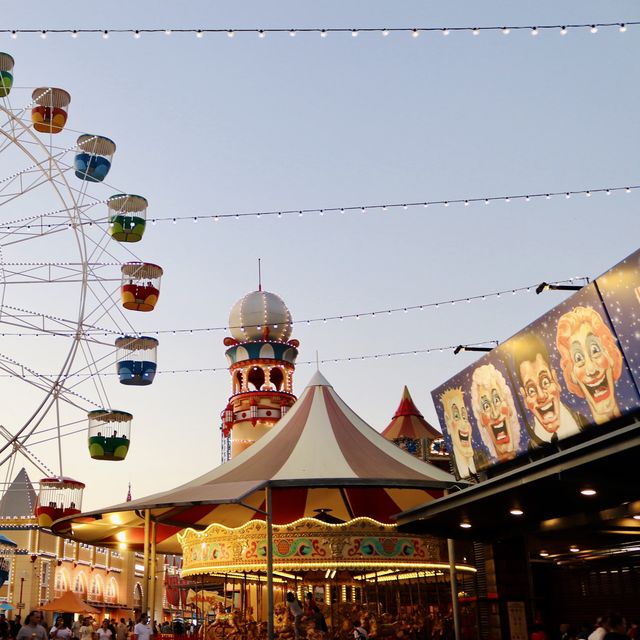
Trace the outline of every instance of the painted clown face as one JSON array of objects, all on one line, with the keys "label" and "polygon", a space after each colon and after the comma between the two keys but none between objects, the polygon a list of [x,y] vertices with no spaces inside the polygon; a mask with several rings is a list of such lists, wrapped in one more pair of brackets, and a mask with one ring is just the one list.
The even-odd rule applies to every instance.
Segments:
[{"label": "painted clown face", "polygon": [[620,415],[615,396],[613,365],[609,354],[603,346],[599,337],[594,334],[591,325],[584,322],[569,338],[569,346],[572,365],[571,372],[572,379],[580,388],[590,408],[596,423],[601,424]]},{"label": "painted clown face", "polygon": [[534,361],[525,361],[520,364],[520,378],[522,382],[521,393],[527,407],[541,426],[549,433],[554,433],[560,428],[560,388],[555,373],[539,352]]},{"label": "painted clown face", "polygon": [[498,456],[503,456],[513,451],[514,445],[509,428],[509,424],[510,412],[508,404],[497,384],[478,384],[478,392],[480,416],[480,422],[481,426],[486,432],[493,443]]},{"label": "painted clown face", "polygon": [[448,429],[452,439],[452,442],[456,456],[460,455],[465,458],[469,458],[473,456],[472,442],[472,427],[468,419],[467,410],[464,404],[464,399],[461,391],[457,391],[452,393],[443,401],[445,420]]}]

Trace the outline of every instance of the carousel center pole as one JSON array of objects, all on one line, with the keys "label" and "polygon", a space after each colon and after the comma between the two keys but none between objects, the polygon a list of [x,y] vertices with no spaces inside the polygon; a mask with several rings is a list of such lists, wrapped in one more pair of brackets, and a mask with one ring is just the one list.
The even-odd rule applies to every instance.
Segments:
[{"label": "carousel center pole", "polygon": [[453,539],[448,538],[447,541],[449,561],[449,572],[451,593],[455,640],[461,640],[461,625],[459,604],[458,597],[458,591],[457,578],[455,564],[455,547]]},{"label": "carousel center pole", "polygon": [[267,563],[267,640],[274,640],[274,604],[273,581],[273,544],[272,511],[272,497],[271,486],[266,486],[266,514],[267,536],[267,550],[266,548]]},{"label": "carousel center pole", "polygon": [[150,521],[150,510],[145,508],[144,515],[144,532],[143,551],[144,557],[143,562],[144,566],[143,581],[143,588],[141,608],[141,614],[145,616],[148,612],[148,600],[149,592],[148,594],[149,580],[149,555]]},{"label": "carousel center pole", "polygon": [[151,524],[151,545],[150,560],[151,564],[150,579],[150,587],[149,591],[150,597],[150,617],[151,615],[150,627],[153,631],[155,620],[156,586],[157,564],[157,556],[156,552],[157,542],[157,525],[154,520]]}]

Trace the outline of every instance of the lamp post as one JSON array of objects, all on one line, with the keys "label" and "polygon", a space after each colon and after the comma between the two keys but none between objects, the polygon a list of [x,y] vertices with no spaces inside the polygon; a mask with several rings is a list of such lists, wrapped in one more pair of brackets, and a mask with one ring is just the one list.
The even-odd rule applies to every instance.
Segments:
[{"label": "lamp post", "polygon": [[17,607],[21,616],[22,612],[23,607],[24,609],[23,594],[23,590],[25,578],[24,577],[24,572],[22,572],[20,579],[19,602],[18,600]]}]

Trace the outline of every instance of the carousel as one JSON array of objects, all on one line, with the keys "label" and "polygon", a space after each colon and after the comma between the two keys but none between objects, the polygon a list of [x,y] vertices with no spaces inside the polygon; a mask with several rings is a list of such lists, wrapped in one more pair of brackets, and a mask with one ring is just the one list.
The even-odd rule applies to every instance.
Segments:
[{"label": "carousel", "polygon": [[144,549],[146,580],[144,611],[154,601],[156,553],[181,554],[180,589],[193,593],[190,606],[204,617],[202,631],[208,638],[245,637],[293,637],[292,620],[285,605],[287,592],[305,604],[306,635],[322,634],[316,608],[333,633],[352,639],[355,618],[374,636],[415,637],[441,623],[458,589],[474,579],[474,566],[449,553],[445,541],[428,535],[399,534],[393,515],[439,497],[456,482],[450,474],[401,450],[355,415],[318,370],[299,399],[283,418],[254,444],[229,461],[193,481],[175,489],[104,509],[63,518],[53,525],[53,531],[96,546]]}]

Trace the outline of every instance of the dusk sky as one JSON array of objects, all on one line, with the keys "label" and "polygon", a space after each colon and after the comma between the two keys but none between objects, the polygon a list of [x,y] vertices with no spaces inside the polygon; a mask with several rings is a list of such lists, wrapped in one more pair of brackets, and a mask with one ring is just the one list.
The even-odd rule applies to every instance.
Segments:
[{"label": "dusk sky", "polygon": [[[120,191],[148,197],[150,217],[192,216],[453,200],[635,186],[638,180],[640,25],[631,25],[623,34],[615,27],[539,31],[425,33],[414,39],[410,33],[310,34],[204,34],[99,35],[0,34],[0,48],[15,58],[12,108],[29,105],[32,87],[57,86],[71,93],[68,127],[54,142],[72,148],[79,131],[106,135],[118,144],[107,184],[87,188],[98,200]],[[257,259],[261,257],[264,289],[280,294],[292,312],[300,362],[409,351],[507,338],[566,297],[562,292],[525,292],[413,311],[307,324],[296,321],[412,306],[475,296],[579,276],[595,277],[638,248],[640,191],[499,201],[335,213],[156,223],[130,251],[116,245],[101,261],[140,259],[161,265],[165,270],[159,304],[153,313],[124,312],[139,332],[225,326],[234,301],[257,287]],[[78,385],[83,410],[63,407],[65,432],[83,428],[86,411],[104,404],[133,413],[132,446],[124,463],[93,462],[87,455],[86,431],[62,438],[63,473],[87,483],[84,508],[96,508],[124,500],[129,481],[135,498],[173,487],[220,463],[220,415],[232,390],[228,372],[168,373],[174,370],[226,367],[222,331],[159,335],[159,373],[152,387],[123,387],[112,374]],[[635,1],[479,2],[298,1],[225,3],[200,0],[183,3],[113,0],[109,3],[65,2],[3,5],[3,29],[284,28],[451,27],[625,23],[640,19]],[[322,372],[352,409],[379,431],[389,423],[406,384],[427,419],[438,426],[430,392],[475,359],[474,354],[433,353],[321,364]],[[70,285],[5,286],[3,304],[71,318],[77,311],[78,288]],[[44,374],[61,369],[65,337],[0,337],[0,354]],[[26,381],[0,377],[0,423],[15,434],[43,398]],[[52,239],[3,246],[2,263],[78,260],[71,232]],[[44,188],[34,195],[0,207],[0,224],[24,215],[50,212],[58,206],[53,193]],[[33,452],[58,474],[58,444],[35,432]],[[28,157],[12,151],[0,154],[0,180],[29,164]],[[316,366],[299,364],[294,389],[299,396]],[[113,362],[112,349],[94,344],[92,358]],[[43,420],[40,431],[55,426],[55,410]],[[119,279],[119,267],[106,267],[105,277]],[[34,482],[42,474],[30,465],[26,466]]]}]

